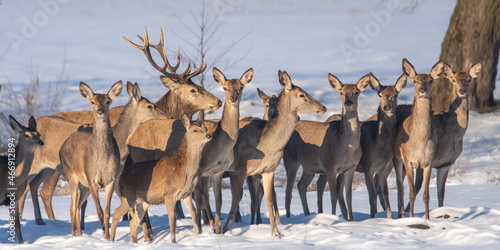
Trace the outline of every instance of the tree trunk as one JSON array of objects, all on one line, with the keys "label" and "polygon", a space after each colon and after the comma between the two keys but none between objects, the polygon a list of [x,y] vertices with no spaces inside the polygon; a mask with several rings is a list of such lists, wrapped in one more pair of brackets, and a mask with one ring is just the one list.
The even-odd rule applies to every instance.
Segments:
[{"label": "tree trunk", "polygon": [[[478,76],[476,80],[471,82],[469,92],[469,109],[481,112],[487,112],[495,109],[496,105],[494,99],[493,92],[495,88],[495,81],[499,56],[500,42],[500,1],[494,0],[458,0],[454,12],[451,17],[449,27],[443,42],[440,58],[450,65],[456,72],[461,71],[468,71],[471,66],[477,62],[482,62],[482,73]],[[452,88],[451,83],[446,79],[442,78],[437,80],[433,88],[433,110],[448,110],[450,101],[450,95]]]}]

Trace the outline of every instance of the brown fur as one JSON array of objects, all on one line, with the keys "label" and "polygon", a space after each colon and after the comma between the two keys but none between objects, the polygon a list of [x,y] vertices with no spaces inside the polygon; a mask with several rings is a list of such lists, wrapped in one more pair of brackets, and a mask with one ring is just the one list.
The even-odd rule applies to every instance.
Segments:
[{"label": "brown fur", "polygon": [[[193,217],[193,221],[195,228],[195,232],[199,232],[196,225],[196,215],[191,198],[192,193],[198,180],[201,155],[204,144],[210,140],[211,136],[207,134],[207,128],[201,125],[202,120],[191,126],[188,117],[184,115],[183,124],[187,130],[178,151],[170,156],[166,156],[158,160],[148,161],[134,164],[125,170],[120,176],[118,194],[121,200],[121,205],[114,210],[111,233],[113,241],[114,239],[117,225],[122,216],[128,211],[133,215],[130,224],[131,237],[133,242],[137,242],[137,228],[144,216],[148,207],[152,205],[166,204],[169,217],[169,222],[171,230],[171,241],[175,243],[175,202],[183,198]],[[135,212],[132,210],[136,208]]]},{"label": "brown fur", "polygon": [[[111,199],[114,189],[115,178],[119,172],[120,162],[120,152],[115,138],[114,138],[109,118],[109,106],[112,100],[116,98],[121,92],[123,82],[119,81],[112,86],[108,94],[94,94],[88,85],[80,82],[80,89],[82,96],[89,100],[93,109],[94,119],[92,132],[88,132],[78,131],[71,135],[62,146],[59,153],[62,167],[68,181],[71,195],[71,205],[70,212],[73,236],[81,236],[81,228],[79,215],[79,211],[82,204],[87,198],[90,192],[94,201],[101,224],[104,231],[104,237],[109,240],[109,223]],[[98,189],[106,187],[105,208],[104,214],[100,204]]]},{"label": "brown fur", "polygon": [[276,217],[277,211],[273,211],[273,202],[274,198],[273,191],[274,172],[278,166],[282,156],[283,149],[291,135],[298,120],[298,113],[315,113],[322,114],[326,111],[326,107],[322,105],[302,89],[293,85],[291,79],[287,73],[279,71],[278,74],[280,83],[283,87],[283,91],[279,94],[277,108],[278,112],[277,116],[269,121],[257,120],[244,122],[240,123],[240,133],[234,150],[235,156],[232,168],[236,171],[231,175],[232,195],[232,206],[225,224],[223,232],[229,230],[230,221],[242,196],[243,186],[246,177],[252,175],[261,174],[263,178],[264,190],[269,213],[272,231],[273,236],[280,237],[281,235],[276,225]]},{"label": "brown fur", "polygon": [[403,163],[405,167],[409,185],[410,207],[410,216],[413,216],[413,207],[415,199],[413,173],[413,168],[421,168],[424,172],[424,193],[423,198],[425,205],[425,217],[429,220],[429,182],[431,170],[431,164],[433,159],[436,146],[437,137],[435,128],[432,124],[431,97],[432,86],[433,80],[439,77],[443,70],[443,62],[439,61],[432,69],[430,74],[417,74],[413,66],[405,59],[403,59],[403,71],[411,80],[415,87],[414,97],[415,97],[411,115],[405,119],[398,122],[398,131],[394,145],[394,158],[393,163],[396,171],[398,187],[398,217],[404,216],[404,212],[402,196],[404,191],[403,180]]}]

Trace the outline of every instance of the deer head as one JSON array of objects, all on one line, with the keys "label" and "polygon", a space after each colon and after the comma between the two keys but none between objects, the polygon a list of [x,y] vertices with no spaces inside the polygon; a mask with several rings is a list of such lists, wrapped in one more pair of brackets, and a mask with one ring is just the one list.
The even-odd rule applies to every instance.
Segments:
[{"label": "deer head", "polygon": [[275,95],[269,96],[268,96],[262,91],[258,88],[257,89],[259,98],[260,98],[265,106],[265,110],[263,120],[268,120],[274,118],[277,113],[277,109],[278,99]]},{"label": "deer head", "polygon": [[320,103],[311,96],[305,91],[298,87],[293,84],[291,79],[287,72],[278,70],[279,81],[283,88],[282,94],[290,95],[291,99],[290,107],[292,111],[299,113],[313,113],[322,114],[326,112],[326,107]]},{"label": "deer head", "polygon": [[379,107],[389,116],[395,113],[397,105],[397,99],[398,95],[401,91],[401,90],[405,88],[407,83],[407,76],[403,73],[398,79],[394,86],[385,86],[381,85],[377,78],[375,76],[374,81],[370,81],[370,87],[375,91],[376,91],[379,97]]},{"label": "deer head", "polygon": [[432,85],[435,79],[439,77],[443,71],[444,64],[441,60],[436,63],[431,70],[430,74],[417,74],[412,64],[405,58],[404,58],[402,63],[403,71],[411,80],[415,87],[415,98],[423,99],[430,99],[432,94]]},{"label": "deer head", "polygon": [[[192,72],[191,73],[192,68],[190,60],[185,71],[181,73],[176,72],[180,64],[180,53],[178,48],[177,55],[177,61],[175,66],[173,66],[169,63],[165,52],[164,43],[164,39],[162,29],[160,29],[161,35],[160,41],[157,45],[149,43],[147,28],[145,28],[144,38],[138,35],[139,39],[145,44],[142,46],[135,44],[125,37],[122,37],[133,46],[143,51],[151,65],[163,75],[160,77],[163,85],[175,94],[179,100],[185,103],[188,103],[199,110],[217,109],[223,104],[220,100],[201,87],[193,83],[191,79],[205,71],[207,63],[200,62],[199,68]],[[152,47],[158,51],[165,64],[161,67],[154,61],[151,54],[150,47]]]},{"label": "deer head", "polygon": [[127,84],[127,94],[131,97],[130,102],[136,109],[136,117],[138,121],[145,121],[151,119],[163,119],[167,118],[166,114],[162,111],[157,108],[156,105],[151,102],[146,98],[141,95],[141,91],[137,83],[133,84],[128,81]]},{"label": "deer head", "polygon": [[27,151],[33,152],[35,149],[44,145],[44,142],[40,138],[40,133],[36,130],[37,124],[36,126],[36,121],[33,116],[30,117],[29,122],[27,127],[22,126],[13,116],[9,115],[9,122],[11,127],[19,136],[19,140]]},{"label": "deer head", "polygon": [[213,69],[213,76],[216,82],[222,86],[225,94],[225,100],[230,102],[234,106],[239,105],[241,99],[243,87],[249,84],[253,77],[254,72],[252,68],[248,69],[241,77],[240,79],[235,79],[227,80],[223,73],[215,67]]},{"label": "deer head", "polygon": [[109,118],[109,107],[113,99],[120,95],[122,88],[122,81],[118,81],[111,87],[107,94],[95,94],[89,86],[83,82],[80,82],[80,89],[81,95],[89,101],[92,107],[94,116],[97,119],[104,121]]},{"label": "deer head", "polygon": [[463,98],[467,97],[470,82],[480,74],[482,68],[482,64],[479,62],[473,65],[472,65],[468,72],[459,72],[455,73],[451,67],[447,63],[443,63],[444,67],[443,68],[443,75],[452,83],[454,92],[456,96]]},{"label": "deer head", "polygon": [[190,119],[185,115],[183,115],[183,124],[186,129],[186,133],[185,136],[188,141],[189,139],[189,142],[200,143],[204,144],[211,140],[212,136],[206,131],[208,131],[206,126],[204,125],[202,112],[200,112],[200,114],[197,120],[197,121],[192,124],[191,123]]},{"label": "deer head", "polygon": [[331,73],[328,74],[328,78],[331,86],[339,92],[341,96],[342,100],[343,112],[348,112],[357,111],[358,98],[361,91],[367,88],[368,85],[372,82],[378,81],[371,72],[364,76],[355,84],[342,84],[340,80]]}]

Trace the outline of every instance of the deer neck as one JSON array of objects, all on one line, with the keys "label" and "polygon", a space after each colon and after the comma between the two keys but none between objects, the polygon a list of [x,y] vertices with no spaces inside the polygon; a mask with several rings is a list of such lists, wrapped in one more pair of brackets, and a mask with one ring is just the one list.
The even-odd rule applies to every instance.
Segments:
[{"label": "deer neck", "polygon": [[290,95],[283,91],[280,95],[278,100],[277,109],[277,115],[273,118],[267,121],[265,126],[263,130],[261,141],[259,144],[262,144],[264,148],[274,152],[281,149],[285,146],[293,132],[297,123],[299,119],[297,111],[292,109],[291,97],[287,95]]},{"label": "deer neck", "polygon": [[200,163],[203,147],[198,143],[190,142],[188,138],[184,138],[182,142],[176,155],[176,162],[181,163],[177,166],[180,167],[180,171],[184,172],[185,176],[189,179],[194,178],[199,173],[199,169]]},{"label": "deer neck", "polygon": [[456,126],[457,124],[461,130],[462,128],[464,135],[468,125],[469,113],[468,102],[467,97],[463,98],[464,97],[459,97],[454,91],[454,98],[450,105],[450,107],[448,113],[453,117],[452,119],[457,121]]},{"label": "deer neck", "polygon": [[379,106],[377,113],[377,120],[378,128],[376,136],[376,141],[384,145],[392,145],[395,140],[397,129],[396,130],[397,124],[397,119],[396,114],[394,114],[390,115],[383,111],[381,107]]},{"label": "deer neck", "polygon": [[109,112],[107,117],[103,120],[98,118],[94,115],[93,130],[93,152],[96,152],[98,154],[113,152],[113,149],[111,149],[113,140],[114,139],[113,135],[113,131],[111,127],[109,117]]},{"label": "deer neck", "polygon": [[[236,106],[231,104],[226,100],[223,111],[221,119],[219,123],[220,125],[220,131],[216,129],[216,132],[223,132],[233,140],[233,142],[236,142],[238,136],[239,130],[239,102]],[[217,134],[214,134],[214,139],[216,139]]]},{"label": "deer neck", "polygon": [[124,108],[117,122],[113,128],[113,134],[116,140],[120,153],[120,166],[124,166],[127,157],[129,153],[128,148],[126,144],[127,137],[144,121],[139,121],[137,118],[137,107],[133,106],[130,100],[129,102]]},{"label": "deer neck", "polygon": [[172,119],[176,119],[181,120],[184,114],[186,114],[190,120],[197,111],[193,106],[182,101],[180,97],[169,90],[160,100],[156,102],[156,104],[160,110],[164,111],[168,117]]},{"label": "deer neck", "polygon": [[414,104],[412,110],[412,117],[410,125],[410,137],[417,138],[431,138],[432,121],[431,100],[424,98],[419,98],[414,100]]},{"label": "deer neck", "polygon": [[359,143],[361,132],[359,119],[357,110],[351,111],[346,111],[344,108],[342,112],[341,125],[341,130],[343,131],[341,134],[346,137],[353,140],[353,142],[355,142]]},{"label": "deer neck", "polygon": [[15,164],[16,168],[15,171],[15,175],[16,179],[15,180],[16,186],[26,181],[32,165],[34,156],[34,150],[27,150],[25,147],[24,142],[21,140],[15,148]]}]

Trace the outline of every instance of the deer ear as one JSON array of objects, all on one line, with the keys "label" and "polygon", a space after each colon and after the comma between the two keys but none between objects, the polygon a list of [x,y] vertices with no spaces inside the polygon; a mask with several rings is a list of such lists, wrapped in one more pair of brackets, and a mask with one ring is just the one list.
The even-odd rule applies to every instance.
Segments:
[{"label": "deer ear", "polygon": [[213,67],[213,75],[214,79],[217,83],[221,85],[225,85],[227,80],[225,76],[220,70],[215,67]]},{"label": "deer ear", "polygon": [[264,102],[265,102],[271,98],[268,96],[258,88],[257,89],[259,98]]},{"label": "deer ear", "polygon": [[128,80],[126,86],[127,94],[131,97],[133,97],[133,87],[134,85],[129,81]]},{"label": "deer ear", "polygon": [[205,118],[204,117],[204,110],[200,110],[197,118],[196,123],[199,127],[200,126],[203,124]]},{"label": "deer ear", "polygon": [[137,83],[136,82],[133,86],[132,92],[132,96],[135,101],[138,102],[140,101],[142,97],[140,88],[139,87]]},{"label": "deer ear", "polygon": [[178,89],[180,84],[177,82],[176,82],[169,77],[165,76],[160,76],[160,78],[164,86],[169,89],[173,91],[177,90]]},{"label": "deer ear", "polygon": [[477,63],[472,66],[471,67],[469,71],[469,75],[473,78],[475,78],[480,74],[482,67],[482,66],[481,62],[479,62]]},{"label": "deer ear", "polygon": [[443,68],[442,75],[446,78],[450,79],[450,81],[454,73],[451,67],[447,63],[443,62]]},{"label": "deer ear", "polygon": [[378,78],[377,80],[371,72],[361,78],[356,84],[357,89],[360,91],[362,91],[368,87],[368,85],[373,84],[370,82],[374,82],[377,81],[378,83]]},{"label": "deer ear", "polygon": [[9,115],[9,122],[12,129],[17,133],[22,133],[22,132],[24,128],[12,115]]},{"label": "deer ear", "polygon": [[416,72],[412,64],[405,58],[404,57],[402,64],[403,71],[406,75],[412,79],[415,77],[416,73]]},{"label": "deer ear", "polygon": [[93,98],[94,94],[92,90],[88,85],[83,82],[80,82],[80,87],[79,85],[80,91],[82,96],[88,100],[91,100],[89,99]]},{"label": "deer ear", "polygon": [[339,79],[337,77],[330,73],[328,73],[328,79],[329,81],[331,86],[338,91],[340,91],[342,89],[343,85]]},{"label": "deer ear", "polygon": [[254,73],[253,68],[248,69],[241,77],[240,80],[243,85],[246,85],[250,83],[253,78]]},{"label": "deer ear", "polygon": [[29,118],[28,127],[31,131],[36,131],[37,127],[37,124],[35,118],[32,116]]},{"label": "deer ear", "polygon": [[403,73],[397,80],[396,84],[395,85],[395,89],[399,92],[400,92],[406,87],[407,83],[407,78],[408,78],[406,74]]},{"label": "deer ear", "polygon": [[368,83],[371,88],[378,93],[380,91],[381,87],[379,80],[370,72],[369,75],[370,75],[370,79]]},{"label": "deer ear", "polygon": [[121,80],[117,82],[110,88],[110,89],[107,94],[110,99],[113,100],[121,94],[122,88],[122,82]]},{"label": "deer ear", "polygon": [[279,80],[280,83],[284,89],[285,90],[290,91],[292,88],[292,81],[290,77],[286,71],[283,71],[283,73],[280,69],[278,72]]},{"label": "deer ear", "polygon": [[183,117],[182,121],[185,128],[188,129],[189,129],[190,125],[191,127],[191,122],[189,118],[188,119],[187,115],[184,114]]},{"label": "deer ear", "polygon": [[430,74],[433,79],[436,79],[440,77],[443,72],[444,64],[445,63],[441,60],[439,60],[433,67],[431,70]]}]

